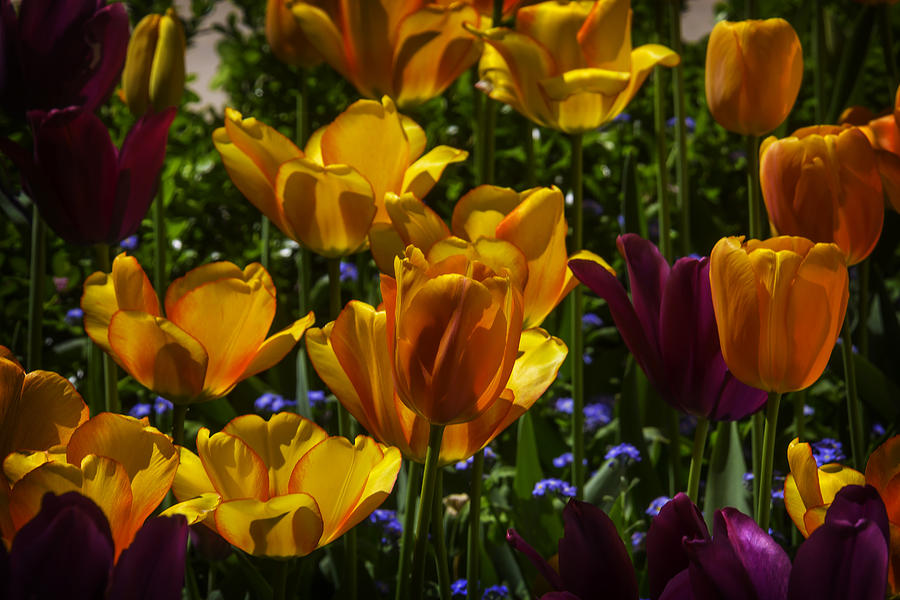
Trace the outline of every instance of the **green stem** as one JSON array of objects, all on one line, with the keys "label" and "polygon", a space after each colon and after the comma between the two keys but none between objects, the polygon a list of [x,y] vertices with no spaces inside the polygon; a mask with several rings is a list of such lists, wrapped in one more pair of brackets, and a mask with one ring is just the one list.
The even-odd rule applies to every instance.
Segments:
[{"label": "green stem", "polygon": [[747,19],[757,19],[757,8],[755,0],[746,0],[746,11]]},{"label": "green stem", "polygon": [[271,235],[270,230],[271,228],[269,219],[264,214],[261,218],[260,254],[260,262],[265,270],[269,270],[269,265],[270,241]]},{"label": "green stem", "polygon": [[358,596],[358,557],[357,528],[352,528],[344,534],[344,542],[347,559],[345,567],[346,587],[347,592],[344,597],[350,600],[355,600]]},{"label": "green stem", "polygon": [[403,529],[400,544],[400,554],[396,586],[395,600],[400,600],[408,597],[409,571],[413,545],[416,493],[421,485],[417,485],[421,472],[420,464],[409,460],[407,464],[408,470],[406,496],[405,496]]},{"label": "green stem", "polygon": [[[667,153],[666,146],[666,124],[664,83],[664,74],[662,69],[655,69],[653,76],[654,80],[654,122],[656,145],[657,173],[657,194],[659,217],[659,248],[666,261],[671,263],[672,257],[670,210],[668,187],[668,176],[666,164]],[[655,2],[656,34],[658,42],[663,43],[664,18],[665,7],[663,2]]]},{"label": "green stem", "polygon": [[[309,386],[307,356],[305,344],[299,344],[296,359],[296,396],[298,404],[298,413],[307,418],[313,418],[308,396]],[[298,314],[302,316],[309,312],[309,291],[311,284],[311,254],[307,249],[299,247],[295,258],[298,272]]]},{"label": "green stem", "polygon": [[298,84],[295,109],[295,125],[296,143],[302,149],[309,134],[308,88],[305,74],[301,68],[298,73]]},{"label": "green stem", "polygon": [[692,455],[688,483],[687,494],[695,504],[699,504],[699,485],[703,458],[709,427],[709,423],[708,419],[702,417],[698,419],[692,451]]},{"label": "green stem", "polygon": [[[584,470],[583,459],[585,455],[584,440],[584,401],[583,360],[584,346],[582,320],[583,316],[583,301],[582,286],[576,286],[572,293],[573,310],[572,329],[572,349],[569,357],[572,367],[573,417],[572,423],[573,431],[573,484],[576,488],[576,499],[583,500],[584,486]],[[583,136],[579,133],[570,136],[572,150],[571,181],[573,192],[573,209],[574,247],[577,251],[583,248]]]},{"label": "green stem", "polygon": [[155,197],[153,209],[154,247],[153,283],[161,307],[164,307],[165,293],[166,289],[167,257],[167,240],[165,226],[165,209],[162,191],[159,191]]},{"label": "green stem", "polygon": [[442,471],[439,469],[437,474],[433,504],[432,526],[433,536],[436,553],[436,557],[438,576],[438,584],[441,600],[450,600],[450,580],[449,567],[444,532],[444,519],[442,487]]},{"label": "green stem", "polygon": [[670,461],[669,467],[670,473],[670,495],[674,496],[675,492],[679,490],[682,481],[681,448],[680,438],[679,415],[678,411],[667,405],[663,405],[666,412],[668,431],[670,439],[670,451],[669,455]]},{"label": "green stem", "polygon": [[184,446],[184,426],[188,405],[175,404],[173,408],[172,436],[174,445]]},{"label": "green stem", "polygon": [[37,205],[33,205],[32,217],[31,256],[29,290],[28,329],[28,338],[26,362],[26,369],[31,372],[42,368],[44,295],[44,284],[46,272],[46,225],[41,217]]},{"label": "green stem", "polygon": [[870,259],[866,259],[859,265],[860,269],[859,319],[858,329],[859,347],[859,351],[863,357],[869,358],[869,330],[868,325],[870,309],[870,289],[871,267]]},{"label": "green stem", "polygon": [[469,517],[467,560],[466,576],[467,580],[467,600],[476,600],[480,599],[478,583],[480,579],[480,553],[481,543],[480,538],[481,532],[480,511],[483,472],[484,466],[484,450],[480,450],[474,456],[472,468],[472,478],[470,486]]},{"label": "green stem", "polygon": [[275,575],[275,580],[273,583],[273,600],[285,600],[287,596],[286,595],[288,574],[290,567],[291,560],[276,560]]},{"label": "green stem", "polygon": [[884,4],[878,8],[882,11],[879,21],[884,56],[888,73],[891,78],[890,88],[891,98],[891,105],[894,100],[893,94],[896,90],[898,82],[900,82],[900,76],[894,54],[893,47],[893,35],[891,27],[890,8],[889,4]]},{"label": "green stem", "polygon": [[857,390],[855,363],[853,358],[852,341],[849,319],[845,318],[842,330],[842,353],[845,376],[845,383],[848,411],[853,464],[856,469],[862,469],[865,465],[863,426],[862,421],[861,408]]},{"label": "green stem", "polygon": [[751,455],[752,471],[754,476],[753,481],[753,499],[758,498],[759,492],[759,485],[761,474],[761,460],[763,444],[763,435],[765,424],[765,415],[762,410],[759,410],[752,415],[751,428]]},{"label": "green stem", "polygon": [[763,531],[768,531],[771,511],[771,494],[775,439],[777,432],[777,426],[778,412],[782,394],[770,391],[766,409],[766,417],[761,470],[757,501],[757,523]]},{"label": "green stem", "polygon": [[749,135],[745,137],[747,159],[748,177],[747,181],[748,189],[748,201],[749,235],[751,239],[761,239],[764,237],[760,193],[759,155],[758,154],[758,137]]},{"label": "green stem", "polygon": [[[681,219],[679,236],[681,241],[681,254],[686,255],[691,254],[691,210],[689,186],[685,97],[684,70],[684,63],[679,63],[674,69],[674,104],[676,120],[675,128],[677,152],[677,194]],[[671,10],[670,21],[670,37],[673,50],[683,56],[681,17],[682,13],[682,0],[676,0],[670,3]]]},{"label": "green stem", "polygon": [[537,186],[536,159],[536,152],[534,134],[535,129],[533,125],[528,119],[521,117],[525,124],[523,128],[525,135],[526,167],[525,180],[526,188],[531,188]]},{"label": "green stem", "polygon": [[801,442],[805,440],[805,420],[804,409],[806,400],[808,393],[808,388],[795,392],[791,396],[791,400],[793,401],[795,429],[795,435]]},{"label": "green stem", "polygon": [[[104,386],[105,408],[106,412],[119,413],[121,409],[118,396],[118,391],[117,387],[118,383],[117,366],[109,354],[103,353]],[[105,273],[111,273],[110,249],[107,244],[96,244],[95,251],[97,266],[99,270]]]},{"label": "green stem", "polygon": [[432,511],[432,505],[438,468],[438,460],[443,436],[444,426],[431,424],[430,428],[429,443],[427,451],[420,497],[419,502],[412,567],[412,576],[411,591],[413,599],[418,600],[424,597],[425,560],[429,526],[429,521]]},{"label": "green stem", "polygon": [[823,123],[825,118],[826,104],[824,88],[825,68],[824,54],[825,50],[824,29],[824,13],[821,0],[813,0],[812,38],[812,53],[815,65],[814,76],[815,118],[817,123]]},{"label": "green stem", "polygon": [[482,145],[482,149],[480,153],[481,165],[480,163],[479,179],[481,184],[494,184],[494,154],[495,142],[494,133],[496,121],[496,103],[486,98],[482,108],[481,134],[478,139]]}]

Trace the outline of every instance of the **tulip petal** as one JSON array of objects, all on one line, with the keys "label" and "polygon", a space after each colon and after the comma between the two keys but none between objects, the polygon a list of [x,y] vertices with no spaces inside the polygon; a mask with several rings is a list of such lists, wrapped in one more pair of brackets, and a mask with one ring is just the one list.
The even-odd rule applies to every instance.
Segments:
[{"label": "tulip petal", "polygon": [[410,165],[404,174],[401,189],[401,194],[411,193],[418,199],[423,199],[439,180],[445,168],[450,164],[464,161],[468,156],[468,152],[444,145],[440,145],[434,148]]},{"label": "tulip petal", "polygon": [[188,449],[181,446],[177,446],[179,453],[179,462],[171,488],[176,498],[180,502],[214,491],[215,487],[209,478],[199,457]]},{"label": "tulip petal", "polygon": [[659,598],[667,588],[667,584],[679,573],[687,570],[689,566],[689,556],[684,546],[684,541],[701,540],[709,540],[710,536],[702,515],[699,510],[685,493],[679,493],[663,506],[658,515],[653,518],[646,540],[649,590],[651,598]]},{"label": "tulip petal", "polygon": [[[556,74],[589,66],[578,40],[579,32],[592,10],[593,4],[582,2],[534,4],[520,9],[516,16],[516,29],[522,36],[527,36],[545,48],[552,49],[556,68]],[[604,32],[605,37],[615,37],[609,32]],[[620,0],[616,4],[629,4]]]},{"label": "tulip petal", "polygon": [[282,557],[305,556],[314,550],[322,533],[322,521],[316,501],[310,495],[297,493],[277,497],[264,501],[254,498],[231,500],[222,503],[215,512],[216,531],[228,542],[246,552],[258,556]]},{"label": "tulip petal", "polygon": [[381,273],[394,274],[394,259],[403,256],[406,245],[395,228],[389,222],[375,222],[369,230],[369,243],[372,256]]},{"label": "tulip petal", "polygon": [[61,462],[47,462],[27,473],[13,485],[8,496],[8,504],[9,516],[13,532],[20,530],[23,526],[34,518],[40,510],[43,497],[49,492],[59,495],[69,492],[81,492],[82,486],[82,474],[79,467]]},{"label": "tulip petal", "polygon": [[502,424],[498,433],[534,404],[554,381],[563,362],[569,352],[563,341],[549,334],[541,328],[532,328],[523,331],[519,342],[518,353],[507,387],[515,394],[515,412],[520,413],[512,419]]},{"label": "tulip petal", "polygon": [[108,98],[117,78],[121,72],[125,58],[129,36],[129,20],[125,7],[114,3],[100,8],[86,24],[85,39],[91,47],[92,51],[102,56],[97,65],[91,64],[96,68],[82,89],[80,94],[84,100],[83,104],[86,110],[94,111]]},{"label": "tulip petal", "polygon": [[[474,419],[466,422],[445,426],[438,461],[439,466],[445,466],[466,460],[479,451],[503,431],[506,427],[527,410],[516,406],[514,396],[511,390],[507,389],[486,410]],[[413,458],[423,463],[426,458],[424,454]],[[426,420],[419,418],[420,423],[427,424]],[[422,440],[427,444],[426,436],[422,436]]]},{"label": "tulip petal", "polygon": [[184,30],[178,17],[173,11],[169,11],[161,18],[159,28],[159,39],[153,55],[152,66],[149,72],[149,94],[152,101],[154,111],[161,111],[169,107],[179,107],[183,92],[185,80],[185,66],[186,40]]},{"label": "tulip petal", "polygon": [[216,510],[222,501],[222,497],[216,492],[208,492],[191,499],[180,502],[163,511],[160,516],[167,517],[179,515],[183,516],[186,520],[188,525],[192,525],[202,522]]},{"label": "tulip petal", "polygon": [[635,96],[650,73],[657,66],[674,67],[680,63],[680,56],[665,46],[654,44],[646,44],[634,49],[631,53],[631,76],[626,87],[616,96],[615,101],[608,110],[605,121],[611,120],[620,114]]},{"label": "tulip petal", "polygon": [[106,596],[108,600],[124,600],[133,598],[138,589],[144,598],[178,598],[184,585],[185,560],[187,550],[188,528],[184,517],[160,517],[148,520],[137,533],[131,546],[123,552],[113,572],[109,590]]},{"label": "tulip petal", "polygon": [[405,193],[401,196],[389,192],[385,197],[385,206],[393,226],[398,232],[405,245],[412,244],[427,254],[428,250],[437,242],[451,235],[448,227],[439,216],[412,193]]},{"label": "tulip petal", "polygon": [[595,67],[631,73],[631,60],[632,42],[631,38],[632,20],[631,0],[615,0],[595,3],[577,33],[577,38],[580,49],[588,64]]},{"label": "tulip petal", "polygon": [[[238,437],[221,431],[210,437],[208,429],[204,427],[199,430],[197,437],[198,454],[204,468],[216,492],[226,499],[252,498],[265,502],[269,497],[268,468],[257,453],[246,443]],[[246,415],[255,418],[262,420],[257,415]]]},{"label": "tulip petal", "polygon": [[[480,185],[463,195],[455,205],[452,217],[451,226],[452,232],[457,236],[473,242],[482,237],[492,238],[496,237],[496,229],[503,219],[518,206],[521,200],[521,195],[512,189],[489,185]],[[529,192],[523,192],[523,196]]]},{"label": "tulip petal", "polygon": [[[327,63],[344,77],[355,84],[355,79],[349,65],[342,33],[324,10],[307,2],[294,2],[291,6],[292,13],[305,37]],[[364,95],[370,96],[373,94],[360,91]]]},{"label": "tulip petal", "polygon": [[141,511],[142,506],[136,506],[128,475],[123,465],[114,460],[93,454],[85,457],[80,464],[82,475],[82,486],[80,492],[85,496],[90,498],[102,509],[108,520],[115,547],[116,557],[130,544],[136,531],[155,506],[146,511]]},{"label": "tulip petal", "polygon": [[509,529],[506,536],[507,542],[516,550],[523,553],[546,580],[552,588],[557,590],[563,588],[564,585],[559,573],[532,547],[513,529]]},{"label": "tulip petal", "polygon": [[146,76],[152,68],[154,49],[158,40],[158,31],[161,14],[148,14],[140,20],[133,30],[128,45],[126,59],[127,68],[122,72],[122,92],[126,105],[132,110],[133,114],[142,115],[147,112],[149,93],[149,80]]},{"label": "tulip petal", "polygon": [[315,318],[313,313],[309,312],[305,317],[299,319],[289,326],[269,337],[259,346],[251,361],[237,380],[240,381],[270,368],[282,360],[299,341],[309,326],[313,324]]},{"label": "tulip petal", "polygon": [[584,68],[567,71],[557,76],[542,80],[538,83],[550,100],[560,102],[576,94],[583,93],[596,94],[613,97],[618,95],[629,86],[631,76],[630,72],[625,72],[594,68]]},{"label": "tulip petal", "polygon": [[865,482],[877,489],[885,505],[889,519],[892,523],[900,524],[900,436],[894,436],[878,447],[869,457],[865,471]]}]

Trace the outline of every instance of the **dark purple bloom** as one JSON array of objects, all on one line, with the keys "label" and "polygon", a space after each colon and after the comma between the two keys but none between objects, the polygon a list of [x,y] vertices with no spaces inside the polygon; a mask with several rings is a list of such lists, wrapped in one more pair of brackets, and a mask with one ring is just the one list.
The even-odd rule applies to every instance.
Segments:
[{"label": "dark purple bloom", "polygon": [[686,494],[680,492],[670,501],[664,497],[656,498],[646,512],[651,515],[651,509],[660,501],[666,502],[656,512],[647,535],[646,545],[647,551],[648,577],[650,596],[653,600],[658,599],[669,582],[679,573],[687,569],[689,564],[688,555],[682,544],[686,540],[709,540],[709,534],[701,513]]},{"label": "dark purple bloom", "polygon": [[622,337],[635,359],[664,399],[682,412],[714,420],[738,420],[758,410],[767,400],[766,392],[742,384],[728,371],[721,353],[710,291],[708,259],[681,258],[671,268],[652,243],[634,234],[626,234],[617,238],[617,246],[627,265],[631,287],[631,301],[619,280],[600,266],[584,260],[571,260],[570,266],[576,277],[606,301]]},{"label": "dark purple bloom", "polygon": [[101,243],[114,244],[135,233],[146,213],[154,196],[158,177],[164,158],[169,127],[175,115],[174,109],[143,117],[132,127],[120,150],[115,147],[106,128],[97,116],[84,109],[72,107],[48,112],[33,111],[28,114],[34,133],[34,151],[32,156],[8,141],[0,147],[17,165],[23,174],[24,186],[50,227],[63,238],[71,243],[90,244]]},{"label": "dark purple bloom", "polygon": [[107,5],[104,0],[23,0],[17,15],[10,0],[0,0],[0,102],[10,113],[22,115],[31,109],[48,110],[70,106],[81,106],[91,113],[107,98],[119,76],[124,63],[129,34],[128,18],[124,5],[119,3]]}]

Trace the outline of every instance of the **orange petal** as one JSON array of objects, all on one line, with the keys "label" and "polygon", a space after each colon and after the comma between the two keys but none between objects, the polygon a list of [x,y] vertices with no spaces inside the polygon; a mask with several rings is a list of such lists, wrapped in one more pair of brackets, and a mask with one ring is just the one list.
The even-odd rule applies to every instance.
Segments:
[{"label": "orange petal", "polygon": [[900,524],[900,436],[894,436],[878,447],[869,457],[865,471],[865,482],[877,489],[885,504],[889,520],[895,524]]},{"label": "orange petal", "polygon": [[449,228],[439,216],[412,193],[405,193],[401,196],[391,193],[385,195],[385,205],[393,226],[399,234],[405,245],[412,244],[426,253],[434,243],[450,236]]},{"label": "orange petal", "polygon": [[9,494],[9,514],[13,530],[17,531],[40,512],[42,498],[46,493],[51,492],[57,495],[72,491],[81,492],[82,488],[82,473],[80,467],[60,462],[48,462],[31,471],[14,484]]},{"label": "orange petal", "polygon": [[81,493],[92,500],[101,508],[108,519],[115,546],[117,556],[130,545],[136,533],[150,512],[145,513],[135,504],[129,478],[123,465],[109,458],[90,454],[81,461],[82,483]]},{"label": "orange petal", "polygon": [[496,228],[502,221],[520,202],[520,194],[510,188],[487,185],[480,185],[462,196],[454,208],[451,223],[451,229],[455,235],[473,242],[482,237],[492,238],[496,237]]},{"label": "orange petal", "polygon": [[402,194],[411,193],[418,199],[424,199],[440,178],[445,168],[450,164],[464,161],[468,156],[468,152],[444,145],[436,147],[410,165],[404,174],[401,190]]}]

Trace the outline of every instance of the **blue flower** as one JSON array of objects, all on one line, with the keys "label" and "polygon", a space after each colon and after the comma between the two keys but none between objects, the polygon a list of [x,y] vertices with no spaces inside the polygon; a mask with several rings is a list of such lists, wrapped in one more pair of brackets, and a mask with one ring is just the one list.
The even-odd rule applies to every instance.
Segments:
[{"label": "blue flower", "polygon": [[872,426],[872,433],[877,436],[881,436],[885,435],[886,431],[884,427],[881,423],[876,422]]},{"label": "blue flower", "polygon": [[640,453],[635,446],[627,443],[624,443],[611,447],[607,452],[603,458],[608,461],[613,460],[618,460],[619,464],[626,464],[631,461],[641,461],[641,457]]},{"label": "blue flower", "polygon": [[394,546],[402,535],[403,529],[401,522],[397,519],[397,515],[396,511],[385,509],[376,509],[368,518],[369,522],[381,526],[382,530],[381,544],[387,547]]},{"label": "blue flower", "polygon": [[815,413],[815,409],[812,407],[808,405],[804,405],[803,408],[803,415],[806,416],[813,416]]},{"label": "blue flower", "polygon": [[259,396],[254,403],[254,407],[257,412],[273,412],[273,405],[276,400],[284,401],[283,397],[274,393],[268,392]]},{"label": "blue flower", "polygon": [[554,407],[556,411],[560,413],[565,414],[571,415],[573,411],[573,406],[574,406],[572,398],[560,398],[555,401]]},{"label": "blue flower", "polygon": [[570,452],[566,452],[561,455],[557,457],[552,460],[554,466],[558,468],[562,468],[572,463],[573,461],[573,454]]},{"label": "blue flower", "polygon": [[601,327],[604,323],[602,319],[594,313],[585,313],[582,318],[582,322],[584,325],[588,325],[597,327]]},{"label": "blue flower", "polygon": [[534,497],[544,496],[549,492],[553,492],[565,497],[574,497],[577,491],[573,485],[565,481],[555,478],[549,478],[538,481],[535,485],[532,493]]},{"label": "blue flower", "polygon": [[498,600],[509,597],[509,591],[506,585],[495,585],[487,588],[482,595],[482,600]]},{"label": "blue flower", "polygon": [[164,414],[173,410],[173,403],[163,397],[157,396],[154,402],[153,410],[157,416],[161,416]]},{"label": "blue flower", "polygon": [[64,320],[68,325],[75,326],[82,324],[84,313],[81,308],[73,308],[68,310],[64,318]]},{"label": "blue flower", "polygon": [[281,412],[287,408],[291,408],[296,407],[297,403],[295,400],[286,399],[280,396],[275,397],[271,404],[271,412],[276,413]]},{"label": "blue flower", "polygon": [[670,500],[670,498],[665,496],[660,496],[651,501],[648,507],[645,511],[645,514],[652,517],[658,515],[661,510]]},{"label": "blue flower", "polygon": [[[696,127],[696,123],[694,119],[688,116],[686,116],[684,120],[685,127],[688,133],[693,133]],[[667,120],[667,127],[674,127],[677,121],[676,117],[672,117]]]},{"label": "blue flower", "polygon": [[134,250],[138,245],[138,235],[132,235],[131,236],[124,238],[119,244],[120,247],[125,250]]},{"label": "blue flower", "polygon": [[451,593],[453,597],[460,596],[465,597],[467,594],[467,579],[459,579],[453,582],[452,582],[450,587]]},{"label": "blue flower", "polygon": [[817,465],[822,465],[830,463],[839,462],[847,459],[842,450],[842,442],[831,438],[823,438],[821,441],[811,443],[813,457],[816,461]]},{"label": "blue flower", "polygon": [[149,403],[140,402],[136,404],[130,409],[128,414],[133,417],[138,419],[149,416],[153,409]]},{"label": "blue flower", "polygon": [[325,403],[326,401],[326,393],[322,390],[309,390],[307,393],[307,397],[311,408],[314,408]]},{"label": "blue flower", "polygon": [[618,123],[626,123],[631,122],[632,118],[629,113],[622,112],[616,116],[613,120],[613,122]]},{"label": "blue flower", "polygon": [[349,262],[341,261],[340,264],[340,276],[339,278],[341,282],[350,281],[356,281],[358,278],[358,270],[355,264]]},{"label": "blue flower", "polygon": [[646,532],[637,531],[632,534],[631,538],[631,542],[632,548],[636,551],[643,548],[644,543],[646,536]]},{"label": "blue flower", "polygon": [[[456,471],[465,471],[474,463],[474,455],[465,460],[456,462],[454,466]],[[484,457],[486,462],[496,460],[498,457],[495,451],[489,446],[484,447]]]},{"label": "blue flower", "polygon": [[584,406],[584,417],[585,415],[584,428],[586,432],[591,432],[597,429],[601,426],[607,425],[611,420],[611,408],[606,404],[601,402],[588,404]]}]

